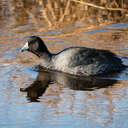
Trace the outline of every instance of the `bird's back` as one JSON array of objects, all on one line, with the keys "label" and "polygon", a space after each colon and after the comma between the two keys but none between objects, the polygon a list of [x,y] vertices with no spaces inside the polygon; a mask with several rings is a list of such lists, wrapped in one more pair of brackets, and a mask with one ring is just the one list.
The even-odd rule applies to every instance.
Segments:
[{"label": "bird's back", "polygon": [[120,59],[113,53],[109,51],[105,50],[99,50],[91,48],[81,47],[72,47],[65,49],[57,54],[55,58],[54,57],[54,62],[55,68],[62,71],[72,73],[70,74],[75,74],[92,75],[101,74],[103,73],[115,71],[121,70],[121,69],[123,65],[121,59]]}]

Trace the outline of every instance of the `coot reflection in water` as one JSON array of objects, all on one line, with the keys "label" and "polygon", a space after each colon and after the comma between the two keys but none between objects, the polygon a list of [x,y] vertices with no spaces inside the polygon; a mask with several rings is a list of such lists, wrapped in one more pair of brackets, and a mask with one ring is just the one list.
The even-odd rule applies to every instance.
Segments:
[{"label": "coot reflection in water", "polygon": [[25,92],[27,92],[27,99],[31,102],[39,102],[39,97],[43,95],[48,87],[49,87],[49,84],[57,83],[58,84],[62,85],[62,86],[67,88],[67,87],[73,90],[88,91],[92,91],[96,89],[105,88],[106,88],[113,85],[117,82],[117,80],[107,79],[107,75],[104,79],[100,77],[80,77],[71,75],[64,73],[59,72],[47,71],[43,70],[45,71],[38,72],[38,75],[36,79],[31,85],[26,88],[21,88],[20,91]]}]

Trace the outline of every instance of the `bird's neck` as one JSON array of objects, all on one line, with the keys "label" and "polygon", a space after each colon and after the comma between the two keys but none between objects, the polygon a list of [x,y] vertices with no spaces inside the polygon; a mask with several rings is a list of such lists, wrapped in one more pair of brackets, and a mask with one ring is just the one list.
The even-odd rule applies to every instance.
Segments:
[{"label": "bird's neck", "polygon": [[51,59],[52,55],[49,51],[45,52],[41,52],[37,51],[39,52],[34,51],[33,53],[37,55],[38,57],[47,61],[47,60]]},{"label": "bird's neck", "polygon": [[39,59],[40,57],[39,61],[40,59],[40,64],[43,68],[44,67],[48,69],[52,69],[53,65],[52,56],[54,56],[50,53],[43,53],[42,55],[41,53]]}]

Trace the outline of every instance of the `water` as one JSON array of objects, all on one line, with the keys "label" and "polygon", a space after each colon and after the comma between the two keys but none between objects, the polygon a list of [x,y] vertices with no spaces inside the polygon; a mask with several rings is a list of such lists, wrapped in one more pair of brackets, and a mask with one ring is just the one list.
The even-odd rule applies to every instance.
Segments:
[{"label": "water", "polygon": [[30,53],[20,53],[20,49],[25,43],[27,37],[31,35],[39,35],[45,42],[51,52],[58,52],[61,50],[70,46],[83,46],[109,50],[117,54],[122,59],[124,64],[128,65],[128,24],[123,22],[114,24],[96,26],[94,25],[88,27],[83,23],[76,21],[75,24],[70,23],[63,26],[57,27],[53,23],[54,27],[44,26],[44,24],[36,19],[34,17],[30,12],[22,10],[22,2],[15,5],[19,10],[14,14],[13,2],[9,3],[5,0],[0,3],[2,8],[1,12],[0,29],[0,96],[0,128],[15,128],[19,127],[24,128],[76,128],[92,128],[127,128],[128,116],[128,68],[122,72],[117,74],[113,74],[103,77],[99,80],[98,78],[80,78],[57,72],[51,72],[43,71],[38,73],[34,66],[37,65],[39,59],[34,55]]}]

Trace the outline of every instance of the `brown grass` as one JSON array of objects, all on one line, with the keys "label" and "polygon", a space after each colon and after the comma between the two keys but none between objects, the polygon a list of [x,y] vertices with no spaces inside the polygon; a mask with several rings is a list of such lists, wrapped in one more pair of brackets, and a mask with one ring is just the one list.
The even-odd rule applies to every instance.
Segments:
[{"label": "brown grass", "polygon": [[[53,28],[58,28],[69,25],[74,24],[77,22],[81,23],[81,22],[88,26],[89,25],[96,25],[113,23],[122,22],[127,22],[128,20],[128,4],[127,0],[36,0],[32,2],[33,1],[27,0],[12,0],[9,4],[9,2],[5,3],[7,4],[6,9],[3,9],[2,3],[0,8],[2,8],[12,19],[13,23],[23,25],[21,24],[26,24],[31,21],[28,20],[31,19],[32,23],[37,27],[43,27],[41,28],[47,27],[52,29]],[[5,13],[1,15],[5,17]]]}]

